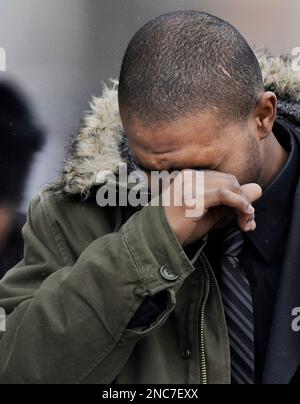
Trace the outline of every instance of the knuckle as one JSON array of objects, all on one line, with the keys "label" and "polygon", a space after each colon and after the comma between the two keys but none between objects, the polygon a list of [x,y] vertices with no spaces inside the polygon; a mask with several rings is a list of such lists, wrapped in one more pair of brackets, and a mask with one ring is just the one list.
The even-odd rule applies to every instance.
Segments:
[{"label": "knuckle", "polygon": [[248,207],[248,202],[244,199],[242,199],[240,205],[240,206],[243,211],[247,211]]},{"label": "knuckle", "polygon": [[237,182],[233,182],[231,185],[232,190],[237,193],[241,193],[241,189],[240,184],[236,181]]},{"label": "knuckle", "polygon": [[232,190],[236,191],[240,191],[241,189],[240,183],[239,182],[235,176],[234,175],[230,175],[229,179],[227,180],[229,180],[229,184]]},{"label": "knuckle", "polygon": [[247,204],[245,201],[243,201],[240,203],[240,207],[241,211],[246,212],[247,210],[248,205]]},{"label": "knuckle", "polygon": [[221,187],[217,189],[217,194],[220,199],[226,198],[228,194],[228,190],[226,188],[222,187]]},{"label": "knuckle", "polygon": [[238,182],[236,176],[232,174],[228,173],[230,174],[227,174],[227,177],[230,182]]}]

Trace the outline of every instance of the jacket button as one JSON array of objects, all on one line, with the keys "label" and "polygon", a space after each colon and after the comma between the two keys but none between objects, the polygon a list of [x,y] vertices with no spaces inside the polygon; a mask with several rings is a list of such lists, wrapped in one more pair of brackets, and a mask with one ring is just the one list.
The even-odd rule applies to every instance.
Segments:
[{"label": "jacket button", "polygon": [[174,281],[178,279],[178,276],[173,272],[165,265],[160,268],[160,273],[163,278],[169,281]]},{"label": "jacket button", "polygon": [[186,359],[190,358],[191,354],[191,350],[188,348],[187,348],[183,350],[182,355],[183,358]]}]

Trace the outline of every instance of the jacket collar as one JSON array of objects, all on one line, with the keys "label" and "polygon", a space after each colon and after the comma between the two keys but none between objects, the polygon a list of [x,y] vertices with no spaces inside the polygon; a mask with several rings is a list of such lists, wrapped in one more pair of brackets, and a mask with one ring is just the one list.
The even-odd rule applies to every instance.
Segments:
[{"label": "jacket collar", "polygon": [[[289,158],[281,172],[264,191],[262,198],[256,204],[256,216],[257,230],[246,234],[246,236],[260,253],[267,263],[271,264],[274,253],[290,222],[293,200],[299,177],[299,171],[300,163],[298,143],[293,133],[277,120],[274,128],[274,132],[277,138],[284,148],[290,152]],[[280,216],[277,212],[281,212]]]}]

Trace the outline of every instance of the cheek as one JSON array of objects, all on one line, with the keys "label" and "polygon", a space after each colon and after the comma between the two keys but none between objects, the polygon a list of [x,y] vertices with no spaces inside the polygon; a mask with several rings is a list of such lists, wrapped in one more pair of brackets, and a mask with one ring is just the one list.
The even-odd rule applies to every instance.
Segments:
[{"label": "cheek", "polygon": [[256,162],[257,158],[256,153],[254,155],[252,148],[249,148],[249,144],[242,144],[236,145],[229,150],[223,163],[218,169],[218,171],[234,175],[238,180],[241,185],[251,182],[250,179],[253,179],[253,170],[254,166],[257,166]]},{"label": "cheek", "polygon": [[242,155],[240,151],[236,156],[232,156],[230,160],[230,163],[228,163],[228,168],[227,172],[234,175],[238,180],[240,184],[244,184],[246,180],[249,167],[247,163],[247,159],[241,157]]},{"label": "cheek", "polygon": [[232,145],[228,145],[225,155],[225,157],[222,163],[218,168],[220,171],[231,174],[238,176],[237,175],[240,171],[243,166],[245,154],[245,149],[240,146],[241,145],[237,146],[236,144]]},{"label": "cheek", "polygon": [[245,148],[244,147],[240,166],[242,167],[241,172],[241,184],[251,183],[252,182],[256,183],[260,183],[260,179],[262,170],[262,159],[259,146],[255,138],[249,135],[249,141]]}]

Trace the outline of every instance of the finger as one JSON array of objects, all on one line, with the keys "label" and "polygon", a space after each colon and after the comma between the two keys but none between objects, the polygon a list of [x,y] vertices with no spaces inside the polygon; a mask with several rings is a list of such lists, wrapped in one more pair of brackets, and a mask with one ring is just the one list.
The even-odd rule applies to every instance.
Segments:
[{"label": "finger", "polygon": [[255,215],[256,214],[250,215],[239,215],[238,213],[237,217],[237,221],[239,226],[242,231],[247,232],[254,230],[256,228]]},{"label": "finger", "polygon": [[241,187],[244,193],[247,194],[247,195],[249,199],[252,203],[256,201],[261,198],[263,192],[261,187],[257,184],[253,183],[244,185]]},{"label": "finger", "polygon": [[230,191],[226,189],[216,191],[216,195],[211,195],[212,199],[209,202],[211,207],[214,203],[218,203],[234,209],[237,215],[238,224],[242,231],[246,232],[250,231],[254,221],[255,216],[254,215],[255,211],[249,201],[242,196]]},{"label": "finger", "polygon": [[249,220],[249,215],[253,215],[255,211],[247,199],[246,199],[240,195],[233,192],[225,188],[221,188],[213,191],[206,192],[204,196],[204,205],[206,209],[208,209],[222,205],[235,209],[239,215],[246,215]]},{"label": "finger", "polygon": [[[247,191],[248,187],[244,190],[235,176],[230,174],[220,173],[210,171],[207,177],[206,188],[205,188],[208,192],[211,188],[212,189],[216,188],[215,184],[218,184],[218,187],[222,187],[226,188],[231,191],[242,196],[243,197],[251,204],[251,199],[246,191]],[[250,191],[251,193],[252,187],[251,186],[249,193]],[[208,178],[210,178],[210,182],[209,183]]]}]

